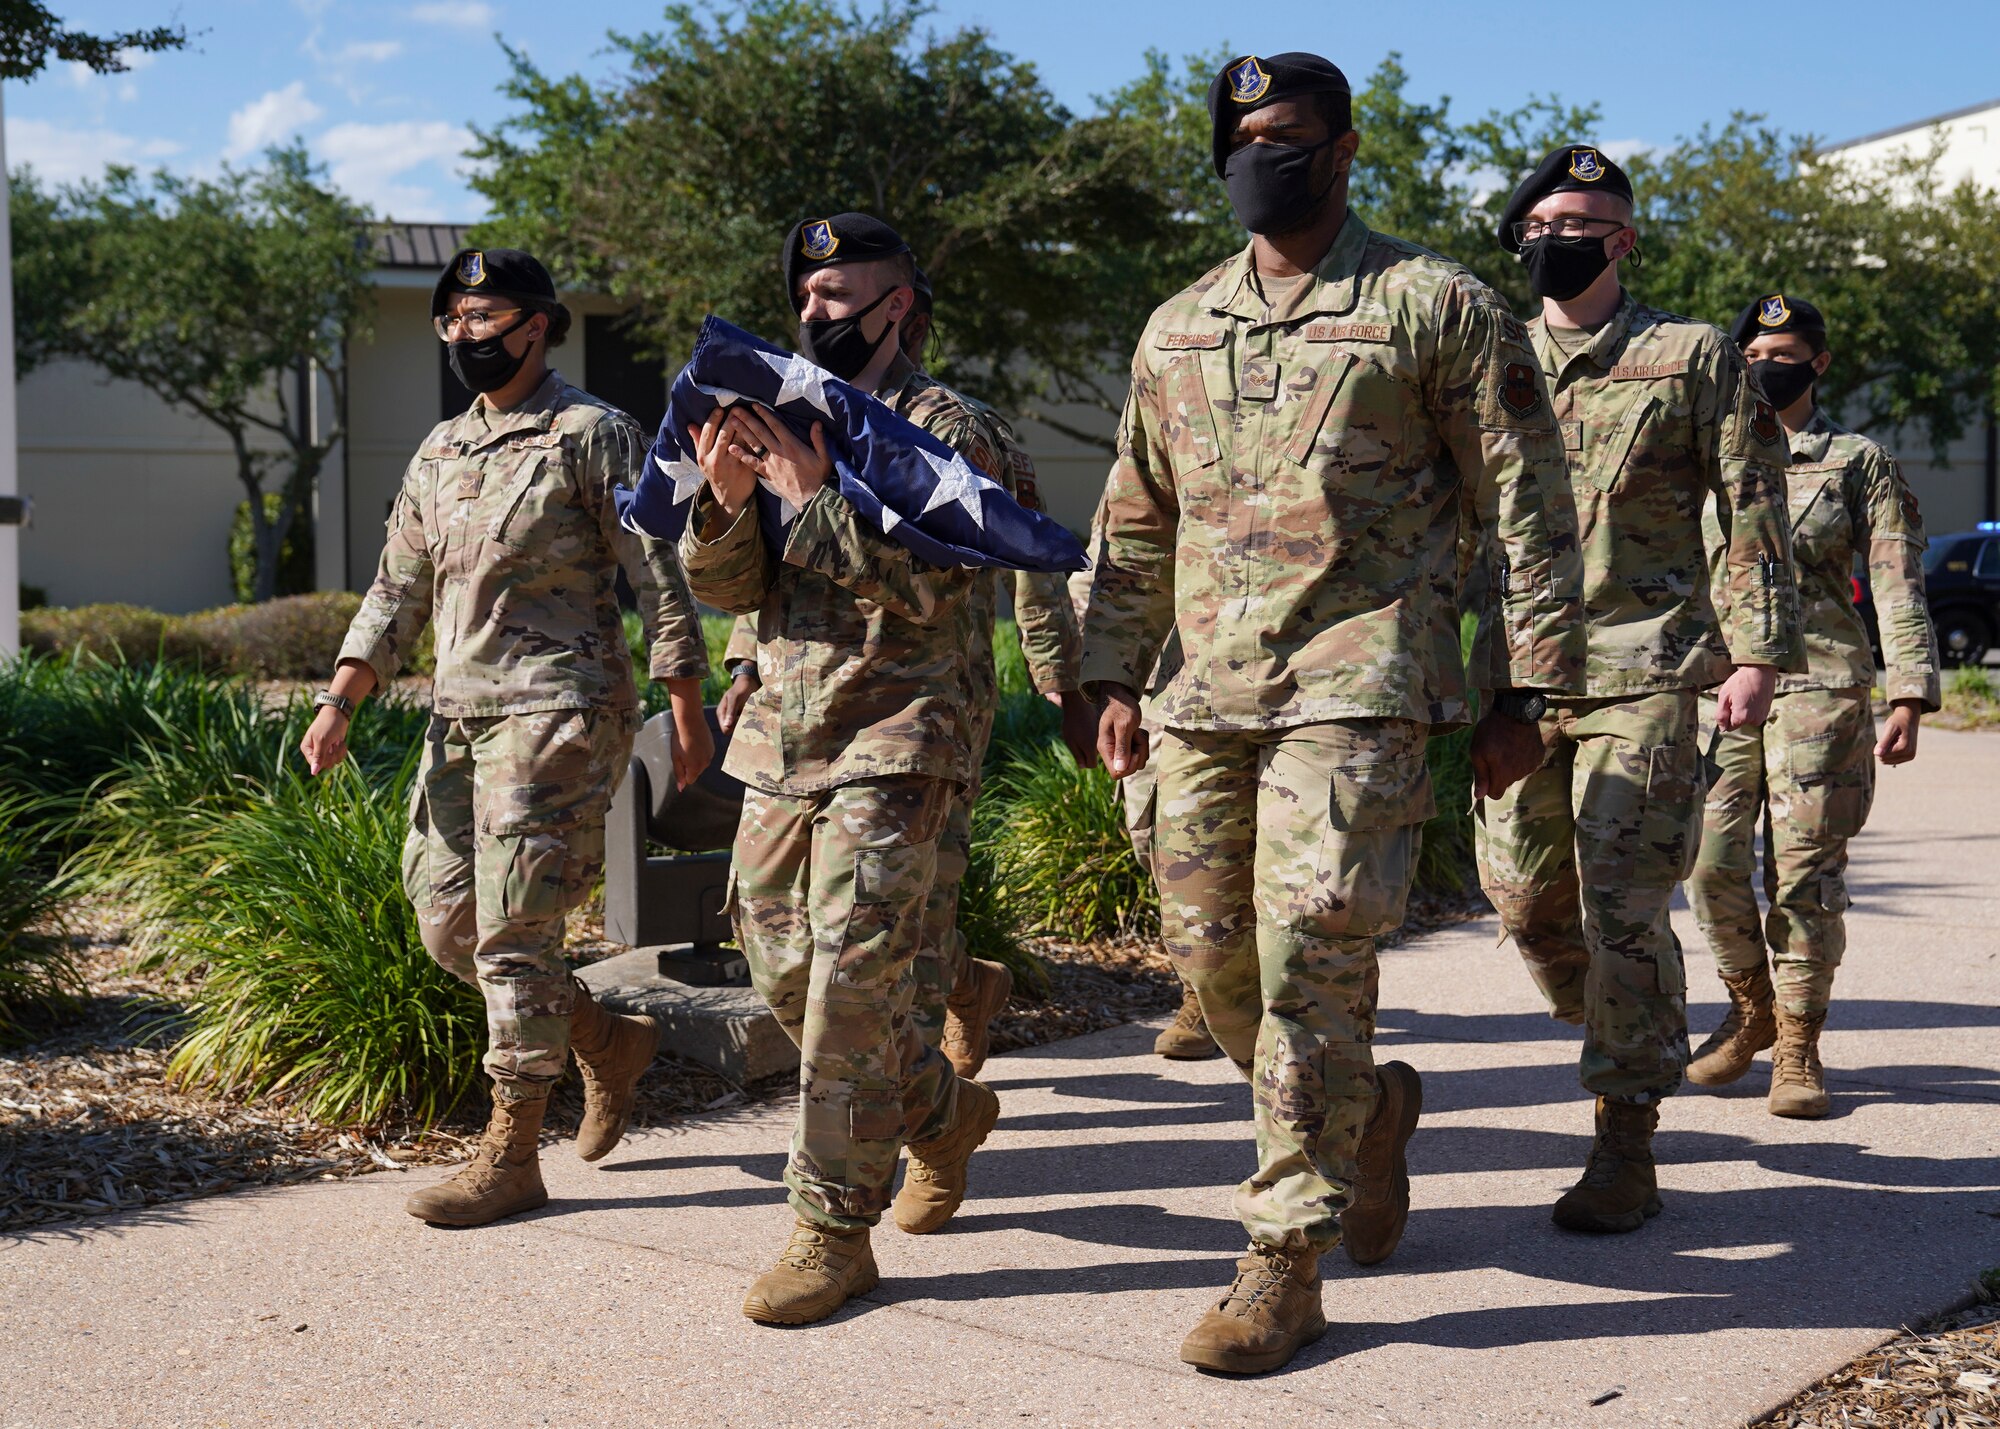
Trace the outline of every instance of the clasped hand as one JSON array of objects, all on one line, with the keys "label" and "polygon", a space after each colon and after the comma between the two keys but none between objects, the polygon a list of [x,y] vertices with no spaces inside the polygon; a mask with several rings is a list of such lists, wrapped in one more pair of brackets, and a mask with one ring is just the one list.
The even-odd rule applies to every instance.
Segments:
[{"label": "clasped hand", "polygon": [[750,498],[759,479],[790,506],[801,510],[830,479],[834,467],[821,422],[813,424],[810,445],[800,440],[786,423],[762,408],[748,403],[716,408],[699,428],[687,428],[698,462],[720,507],[732,520]]}]

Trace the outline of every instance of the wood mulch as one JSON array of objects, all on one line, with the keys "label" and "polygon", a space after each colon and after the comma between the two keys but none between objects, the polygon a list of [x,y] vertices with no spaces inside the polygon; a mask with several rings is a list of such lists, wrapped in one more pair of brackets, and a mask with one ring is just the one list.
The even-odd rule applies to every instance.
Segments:
[{"label": "wood mulch", "polygon": [[1907,1332],[1862,1357],[1753,1423],[1760,1429],[1852,1429],[1856,1426],[1922,1426],[1926,1429],[1952,1429],[2000,1425],[2000,1303],[2000,1272],[1988,1271],[1978,1287],[1981,1303],[1939,1317],[1920,1330]]}]

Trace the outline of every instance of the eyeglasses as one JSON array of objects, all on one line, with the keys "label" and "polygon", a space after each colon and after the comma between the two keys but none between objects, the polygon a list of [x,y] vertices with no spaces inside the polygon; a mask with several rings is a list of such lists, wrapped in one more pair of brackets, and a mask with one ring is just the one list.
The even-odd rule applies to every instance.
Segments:
[{"label": "eyeglasses", "polygon": [[[1628,226],[1616,220],[1599,219],[1576,215],[1563,215],[1550,220],[1529,219],[1514,223],[1510,230],[1517,243],[1525,245],[1552,233],[1558,238],[1571,239],[1586,237],[1604,237]],[[1591,232],[1592,225],[1607,225],[1599,232]]]},{"label": "eyeglasses", "polygon": [[471,310],[457,315],[442,315],[433,318],[433,326],[440,340],[448,343],[457,339],[460,334],[474,341],[482,340],[504,330],[500,320],[525,311],[521,308],[491,310]]}]

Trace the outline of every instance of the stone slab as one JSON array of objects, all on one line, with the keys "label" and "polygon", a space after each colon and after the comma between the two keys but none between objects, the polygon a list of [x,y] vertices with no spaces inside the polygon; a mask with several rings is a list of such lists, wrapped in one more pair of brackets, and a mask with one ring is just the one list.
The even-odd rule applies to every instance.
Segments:
[{"label": "stone slab", "polygon": [[642,948],[579,968],[578,976],[604,1004],[622,1012],[650,1014],[662,1020],[662,1051],[713,1069],[741,1084],[798,1068],[799,1054],[753,988],[744,987],[698,987],[660,975],[656,950]]}]

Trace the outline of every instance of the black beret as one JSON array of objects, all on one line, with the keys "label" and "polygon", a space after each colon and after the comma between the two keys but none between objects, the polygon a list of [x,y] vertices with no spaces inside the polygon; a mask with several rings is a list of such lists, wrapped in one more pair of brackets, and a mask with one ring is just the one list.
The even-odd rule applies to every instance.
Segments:
[{"label": "black beret", "polygon": [[1807,301],[1780,293],[1763,296],[1747,305],[1735,318],[1729,330],[1732,341],[1741,349],[1759,335],[1791,332],[1809,338],[1818,346],[1824,347],[1826,335],[1825,321],[1819,310]]},{"label": "black beret", "polygon": [[1247,55],[1228,63],[1212,80],[1208,94],[1208,108],[1211,119],[1213,160],[1217,176],[1223,176],[1234,126],[1240,116],[1270,104],[1320,93],[1335,93],[1351,97],[1351,86],[1341,70],[1323,57],[1303,52],[1287,52],[1266,57]]},{"label": "black beret", "polygon": [[1539,201],[1552,194],[1571,191],[1608,193],[1632,202],[1634,195],[1630,182],[1623,170],[1596,147],[1586,144],[1569,144],[1553,150],[1511,196],[1499,220],[1499,239],[1504,249],[1517,253],[1522,249],[1513,237],[1513,228]]},{"label": "black beret", "polygon": [[828,218],[802,221],[791,229],[785,243],[784,274],[788,299],[796,312],[803,306],[798,296],[799,283],[806,274],[819,268],[888,257],[912,251],[908,243],[889,225],[868,214],[848,211]]},{"label": "black beret", "polygon": [[528,253],[511,249],[462,249],[447,263],[434,288],[431,309],[433,318],[443,314],[451,294],[459,292],[488,294],[551,307],[558,301],[555,286],[544,264]]},{"label": "black beret", "polygon": [[927,313],[933,312],[933,291],[928,277],[920,267],[914,267],[912,286],[916,296],[916,311]]}]

